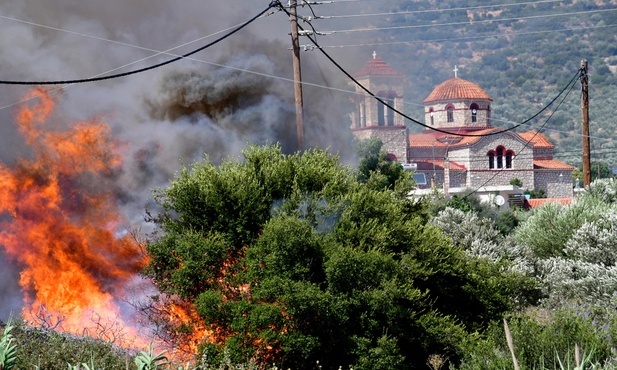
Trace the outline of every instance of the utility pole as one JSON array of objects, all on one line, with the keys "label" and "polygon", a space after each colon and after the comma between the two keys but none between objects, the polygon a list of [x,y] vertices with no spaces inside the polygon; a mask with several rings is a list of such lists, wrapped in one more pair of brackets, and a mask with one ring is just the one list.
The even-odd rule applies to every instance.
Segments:
[{"label": "utility pole", "polygon": [[580,78],[582,87],[581,107],[582,111],[582,135],[583,141],[582,145],[583,155],[583,184],[586,188],[591,182],[590,146],[589,117],[588,72],[588,64],[587,60],[581,60],[581,74]]},{"label": "utility pole", "polygon": [[303,112],[303,100],[300,58],[300,48],[298,36],[297,0],[289,0],[290,13],[291,33],[293,56],[294,91],[295,95],[296,121],[298,150],[304,150],[304,135]]}]

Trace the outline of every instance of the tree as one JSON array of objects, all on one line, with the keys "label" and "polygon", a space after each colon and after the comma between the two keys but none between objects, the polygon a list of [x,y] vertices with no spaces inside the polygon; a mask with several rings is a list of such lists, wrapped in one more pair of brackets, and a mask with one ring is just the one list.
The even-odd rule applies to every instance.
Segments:
[{"label": "tree", "polygon": [[[378,188],[382,187],[394,188],[396,182],[402,179],[406,179],[410,182],[411,176],[406,174],[401,164],[388,159],[386,152],[381,150],[383,145],[381,139],[374,137],[362,141],[356,140],[354,146],[359,158],[358,170],[358,178],[362,183],[372,179],[371,185]],[[378,174],[381,176],[376,176]]]},{"label": "tree", "polygon": [[194,306],[201,326],[213,334],[201,346],[204,357],[211,364],[220,363],[226,355],[239,362],[251,360],[280,365],[284,368],[310,368],[318,359],[324,368],[352,365],[354,369],[406,369],[423,366],[430,354],[441,353],[457,360],[458,346],[469,332],[479,330],[524,299],[533,286],[516,274],[502,272],[501,267],[487,260],[468,257],[435,227],[427,223],[426,205],[407,199],[408,178],[392,178],[394,186],[373,186],[378,172],[369,172],[365,182],[359,181],[356,172],[339,164],[338,159],[319,149],[285,156],[279,146],[247,148],[243,161],[227,161],[218,168],[207,162],[197,163],[181,172],[169,187],[155,191],[155,198],[164,210],[154,220],[159,229],[159,238],[147,246],[151,257],[146,273],[153,278],[160,290]]}]

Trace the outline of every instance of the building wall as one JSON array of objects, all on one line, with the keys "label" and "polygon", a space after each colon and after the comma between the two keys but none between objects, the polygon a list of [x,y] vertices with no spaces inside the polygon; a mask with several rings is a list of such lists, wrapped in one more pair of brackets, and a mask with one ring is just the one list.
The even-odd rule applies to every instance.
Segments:
[{"label": "building wall", "polygon": [[[372,126],[379,126],[379,115],[380,111],[379,106],[383,106],[384,121],[387,126],[387,116],[393,115],[393,126],[399,126],[404,125],[404,117],[395,113],[371,96],[367,94],[356,85],[356,92],[361,93],[354,99],[355,103],[355,109],[352,115],[352,128],[356,128]],[[395,96],[391,104],[399,111],[404,111],[403,102],[403,84],[402,77],[390,76],[371,76],[358,79],[359,82],[369,90],[384,99],[381,95],[391,93]]]},{"label": "building wall", "polygon": [[533,169],[533,150],[516,134],[509,132],[505,132],[500,134],[488,136],[482,138],[470,148],[470,162],[467,167],[471,170],[486,170],[497,171],[499,169],[496,163],[498,159],[494,158],[494,168],[491,170],[489,167],[489,161],[488,152],[492,151],[496,152],[498,147],[503,147],[506,151],[513,151],[513,155],[510,169],[506,168],[505,159],[505,155],[502,159],[502,163],[504,171],[525,170],[529,170]]},{"label": "building wall", "polygon": [[547,198],[564,198],[573,197],[573,189],[572,170],[536,170],[535,181],[535,189],[545,189]]},{"label": "building wall", "polygon": [[408,162],[408,157],[407,150],[409,145],[408,142],[407,126],[379,126],[377,127],[368,127],[357,129],[352,129],[354,136],[360,140],[365,140],[374,137],[380,138],[383,144],[382,149],[388,153],[395,155],[398,162],[403,163]]},{"label": "building wall", "polygon": [[[490,126],[490,101],[486,101],[479,100],[477,101],[467,100],[456,102],[440,102],[432,103],[425,107],[425,123],[430,126],[441,128],[462,127],[485,127]],[[475,123],[472,122],[472,115],[470,107],[474,103],[478,105],[477,119]],[[453,116],[453,122],[447,122],[447,105],[454,105]],[[433,119],[431,120],[431,108]]]}]

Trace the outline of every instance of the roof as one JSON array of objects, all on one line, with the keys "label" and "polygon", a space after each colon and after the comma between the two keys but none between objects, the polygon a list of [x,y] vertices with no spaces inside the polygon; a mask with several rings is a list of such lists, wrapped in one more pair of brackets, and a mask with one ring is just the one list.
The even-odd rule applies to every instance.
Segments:
[{"label": "roof", "polygon": [[[429,147],[454,147],[474,144],[484,135],[497,131],[503,131],[503,129],[494,127],[479,129],[460,127],[448,130],[452,134],[446,134],[442,132],[431,130],[424,131],[423,133],[409,134],[408,138],[410,147],[416,148]],[[534,149],[554,149],[555,147],[543,134],[533,131],[529,132],[517,133],[524,141],[529,141],[532,145]],[[574,168],[565,163],[550,159],[537,160],[540,168],[565,169]],[[478,136],[459,136],[461,135],[480,135]]]},{"label": "roof", "polygon": [[568,205],[572,202],[573,198],[531,198],[533,199],[528,199],[528,202],[532,209],[533,208],[537,208],[541,206],[546,203],[550,202],[559,203],[563,205]]},{"label": "roof", "polygon": [[[440,170],[440,171],[444,169],[445,164],[443,159],[420,159],[416,160],[414,159],[413,163],[417,164],[417,170],[422,171]],[[464,171],[468,169],[464,166],[456,162],[450,161],[449,164],[449,169],[455,171],[457,170]]]},{"label": "roof", "polygon": [[531,131],[527,132],[518,133],[520,137],[527,141],[532,143],[534,148],[539,149],[552,149],[556,147],[542,134],[536,131]]},{"label": "roof", "polygon": [[428,103],[440,101],[469,100],[488,100],[492,101],[492,98],[478,85],[472,82],[456,77],[449,79],[437,86],[424,101],[425,104]]},{"label": "roof", "polygon": [[575,169],[575,167],[563,162],[553,159],[533,159],[534,169],[541,169],[564,170],[571,170]]},{"label": "roof", "polygon": [[460,128],[452,131],[452,134],[447,134],[437,131],[427,131],[417,134],[409,134],[409,146],[414,148],[427,147],[456,147],[458,146],[472,144],[481,139],[481,136],[460,136],[460,134],[466,135],[470,134],[475,135],[485,135],[491,132],[498,130],[497,128],[475,129],[468,129]]},{"label": "roof", "polygon": [[367,61],[361,69],[357,72],[353,74],[353,77],[380,76],[392,76],[401,77],[405,75],[395,70],[391,67],[382,59],[374,56],[374,58]]}]

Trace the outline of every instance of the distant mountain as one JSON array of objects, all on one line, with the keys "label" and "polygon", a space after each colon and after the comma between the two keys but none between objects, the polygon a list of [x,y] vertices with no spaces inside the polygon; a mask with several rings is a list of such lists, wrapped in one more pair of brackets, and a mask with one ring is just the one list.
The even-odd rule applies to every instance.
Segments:
[{"label": "distant mountain", "polygon": [[[590,77],[590,110],[592,153],[592,161],[607,161],[611,167],[617,167],[617,35],[617,0],[512,1],[492,0],[488,6],[485,1],[434,0],[430,1],[400,1],[386,11],[393,13],[387,20],[374,18],[372,26],[381,30],[364,39],[391,65],[408,76],[408,86],[405,101],[412,102],[406,109],[410,115],[422,121],[424,114],[420,103],[436,85],[453,76],[452,70],[458,65],[459,77],[475,82],[485,89],[494,100],[492,107],[495,126],[509,127],[532,116],[555,97],[576,75],[582,59],[588,60]],[[575,86],[561,106],[549,117],[550,113],[541,115],[520,130],[542,130],[557,146],[557,157],[576,166],[581,164],[581,134],[580,81]],[[383,12],[386,2],[380,2],[380,8]]]}]

